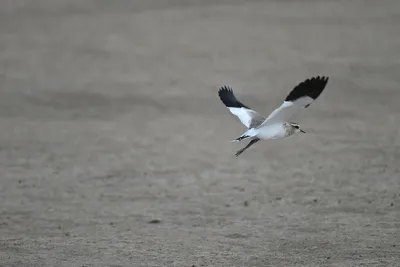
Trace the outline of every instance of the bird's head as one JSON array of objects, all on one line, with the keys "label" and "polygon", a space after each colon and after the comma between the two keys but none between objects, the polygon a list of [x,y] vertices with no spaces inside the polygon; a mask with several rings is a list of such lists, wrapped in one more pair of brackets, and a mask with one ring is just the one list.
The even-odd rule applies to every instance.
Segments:
[{"label": "bird's head", "polygon": [[290,122],[290,125],[294,128],[296,132],[301,132],[305,134],[306,132],[300,128],[300,125],[296,123],[292,122]]}]

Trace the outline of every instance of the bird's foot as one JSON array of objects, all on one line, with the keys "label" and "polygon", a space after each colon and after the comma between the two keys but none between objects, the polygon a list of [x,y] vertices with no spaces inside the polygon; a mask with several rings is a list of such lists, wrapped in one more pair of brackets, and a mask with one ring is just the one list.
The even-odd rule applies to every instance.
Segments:
[{"label": "bird's foot", "polygon": [[250,136],[245,135],[247,136],[242,136],[231,141],[232,142],[239,142],[243,140],[244,139],[248,138]]}]

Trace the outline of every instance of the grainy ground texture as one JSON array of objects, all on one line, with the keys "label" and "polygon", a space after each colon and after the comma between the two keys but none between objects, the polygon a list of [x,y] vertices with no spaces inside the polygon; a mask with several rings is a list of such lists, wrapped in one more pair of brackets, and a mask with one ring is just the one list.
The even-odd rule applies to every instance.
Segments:
[{"label": "grainy ground texture", "polygon": [[[400,10],[400,0],[343,1],[137,0],[1,0],[0,8],[0,266],[133,266],[137,267],[168,266],[247,266],[400,266]],[[246,130],[218,99],[217,90],[223,84],[232,86],[242,102],[266,115],[279,105],[288,92],[301,80],[319,74],[331,77],[326,90],[310,108],[294,118],[308,133],[281,140],[260,142],[237,158],[232,154],[245,145],[228,142]]]}]

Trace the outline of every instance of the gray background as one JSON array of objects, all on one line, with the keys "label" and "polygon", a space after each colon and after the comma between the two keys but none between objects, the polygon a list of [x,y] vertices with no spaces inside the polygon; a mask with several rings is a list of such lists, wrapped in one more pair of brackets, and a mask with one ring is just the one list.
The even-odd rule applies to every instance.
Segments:
[{"label": "gray background", "polygon": [[[313,266],[400,266],[399,198],[400,120],[400,0],[364,1],[269,1],[97,0],[1,0],[0,6],[0,266],[7,266]],[[312,106],[294,119],[308,133],[281,140],[260,142],[236,159],[232,154],[246,143],[235,144],[228,142],[246,130],[218,99],[217,90],[223,84],[232,86],[241,101],[265,115],[275,109],[298,82],[317,74],[330,76],[327,89]],[[159,224],[147,223],[154,219],[161,219]]]}]

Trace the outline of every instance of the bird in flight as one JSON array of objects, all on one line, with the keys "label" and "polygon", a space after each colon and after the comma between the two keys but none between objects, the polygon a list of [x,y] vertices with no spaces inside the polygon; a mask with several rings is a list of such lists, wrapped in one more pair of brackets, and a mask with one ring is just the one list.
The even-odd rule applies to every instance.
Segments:
[{"label": "bird in flight", "polygon": [[237,100],[231,88],[227,86],[223,86],[219,89],[218,93],[221,100],[232,114],[236,115],[239,119],[248,129],[239,137],[231,141],[238,142],[248,139],[252,140],[246,146],[235,153],[236,157],[243,153],[248,148],[261,140],[285,138],[299,132],[304,133],[299,124],[292,122],[287,122],[291,117],[301,109],[309,107],[312,102],[317,99],[325,88],[329,78],[324,76],[317,76],[305,80],[297,85],[287,96],[282,104],[277,108],[266,118],[243,104]]}]

